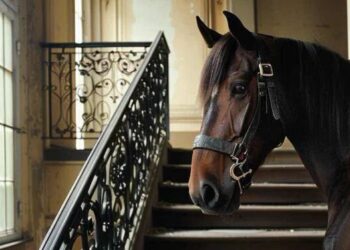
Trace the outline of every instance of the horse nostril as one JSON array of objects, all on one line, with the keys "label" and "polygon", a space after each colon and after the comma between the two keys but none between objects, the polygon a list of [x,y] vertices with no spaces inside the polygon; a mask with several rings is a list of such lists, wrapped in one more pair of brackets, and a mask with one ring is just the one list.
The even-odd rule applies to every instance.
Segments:
[{"label": "horse nostril", "polygon": [[217,204],[219,199],[219,195],[218,191],[215,186],[210,183],[204,183],[201,188],[201,193],[202,199],[205,205],[209,208],[214,208]]}]

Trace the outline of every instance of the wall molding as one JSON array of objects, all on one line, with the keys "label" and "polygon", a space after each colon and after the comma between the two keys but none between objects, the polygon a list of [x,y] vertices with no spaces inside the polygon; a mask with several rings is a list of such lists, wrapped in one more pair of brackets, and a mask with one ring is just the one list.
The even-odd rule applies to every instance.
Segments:
[{"label": "wall molding", "polygon": [[196,105],[178,105],[170,108],[170,127],[171,131],[189,131],[187,132],[194,131],[199,131],[202,121],[202,112],[201,108]]}]

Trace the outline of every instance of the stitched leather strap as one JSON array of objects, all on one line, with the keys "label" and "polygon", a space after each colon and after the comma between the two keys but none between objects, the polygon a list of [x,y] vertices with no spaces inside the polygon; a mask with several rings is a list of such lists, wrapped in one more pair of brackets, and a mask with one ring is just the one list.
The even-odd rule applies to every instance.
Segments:
[{"label": "stitched leather strap", "polygon": [[[280,118],[280,114],[277,97],[276,88],[276,77],[277,76],[273,75],[269,77],[264,77],[263,81],[265,81],[267,85],[268,100],[270,104],[269,106],[270,106],[273,116],[275,120],[279,120]],[[261,36],[256,36],[258,44],[258,60],[260,60],[260,63],[272,63],[271,52],[269,46],[266,44],[269,43],[270,44],[273,38],[271,37],[265,36],[259,37]]]},{"label": "stitched leather strap", "polygon": [[197,148],[204,149],[208,149],[212,150],[229,155],[230,155],[236,150],[238,143],[234,142],[230,142],[217,138],[212,137],[202,134],[200,134],[195,137],[193,145],[193,149],[199,149]]}]

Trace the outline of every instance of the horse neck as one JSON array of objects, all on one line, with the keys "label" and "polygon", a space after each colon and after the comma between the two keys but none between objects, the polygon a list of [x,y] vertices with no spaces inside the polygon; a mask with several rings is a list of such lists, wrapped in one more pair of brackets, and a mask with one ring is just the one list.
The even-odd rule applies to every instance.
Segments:
[{"label": "horse neck", "polygon": [[278,88],[282,122],[287,136],[290,140],[316,183],[326,194],[330,201],[335,194],[348,193],[350,158],[350,102],[348,97],[350,93],[350,63],[335,53],[316,45],[287,39],[276,39],[275,46],[276,53],[275,62],[279,79]]}]

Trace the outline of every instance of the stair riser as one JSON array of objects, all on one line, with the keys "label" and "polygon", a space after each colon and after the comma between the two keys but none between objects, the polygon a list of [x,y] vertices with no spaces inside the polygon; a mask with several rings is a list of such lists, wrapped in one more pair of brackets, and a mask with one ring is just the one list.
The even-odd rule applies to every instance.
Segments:
[{"label": "stair riser", "polygon": [[[275,169],[261,167],[254,175],[253,180],[256,183],[262,183],[266,182],[273,183],[313,183],[313,181],[305,168],[295,167],[297,168],[273,168]],[[168,166],[164,168],[164,173],[163,177],[164,181],[181,182],[187,182],[189,178],[190,172],[190,167],[187,168],[185,167]]]},{"label": "stair riser", "polygon": [[299,169],[301,168],[289,169],[285,168],[277,169],[267,169],[261,168],[254,174],[253,181],[255,183],[267,183],[265,182],[272,183],[314,183],[310,175],[305,168]]},{"label": "stair riser", "polygon": [[[316,188],[282,188],[256,187],[251,186],[242,196],[241,199],[241,204],[289,204],[312,203],[319,203],[325,201],[320,191]],[[192,204],[192,202],[188,194],[188,187],[182,187],[162,186],[159,191],[159,197],[160,201],[171,203]]]},{"label": "stair riser", "polygon": [[188,229],[193,228],[198,229],[213,228],[217,227],[223,229],[245,228],[249,229],[256,228],[268,229],[295,228],[322,228],[326,226],[327,222],[327,211],[322,210],[300,211],[286,211],[264,210],[254,211],[238,210],[233,215],[227,216],[218,216],[206,215],[199,211],[192,211],[160,209],[154,209],[153,214],[154,222],[154,226],[158,227],[162,227]]},{"label": "stair riser", "polygon": [[291,239],[277,238],[247,239],[243,237],[240,239],[195,239],[179,240],[173,239],[161,240],[159,239],[157,240],[146,238],[145,245],[145,250],[159,250],[163,249],[172,250],[191,250],[195,249],[208,250],[218,249],[223,250],[250,250],[254,249],[263,250],[297,250],[318,250],[322,249],[322,238],[295,238]]},{"label": "stair riser", "polygon": [[[284,151],[278,150],[280,151],[274,151],[270,153],[267,157],[264,164],[301,164],[301,161],[299,157],[295,151]],[[173,150],[169,153],[168,158],[168,163],[171,164],[190,164],[191,162],[192,156],[192,152],[187,150]]]}]

